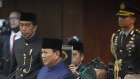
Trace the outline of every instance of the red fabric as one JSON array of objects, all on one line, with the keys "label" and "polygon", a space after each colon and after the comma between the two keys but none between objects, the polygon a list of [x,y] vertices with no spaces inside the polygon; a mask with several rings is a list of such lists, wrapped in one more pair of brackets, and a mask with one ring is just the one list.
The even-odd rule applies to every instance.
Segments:
[{"label": "red fabric", "polygon": [[[12,47],[12,48],[10,52],[10,58],[12,59],[13,50],[13,45]],[[14,46],[14,43],[16,35],[14,35],[13,38],[13,44]]]}]

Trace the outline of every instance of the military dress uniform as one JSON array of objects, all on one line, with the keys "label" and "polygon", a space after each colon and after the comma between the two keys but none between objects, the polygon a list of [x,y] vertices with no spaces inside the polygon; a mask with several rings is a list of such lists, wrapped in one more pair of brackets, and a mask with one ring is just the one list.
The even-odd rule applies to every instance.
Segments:
[{"label": "military dress uniform", "polygon": [[[133,28],[128,35],[129,36],[125,36],[121,30],[118,30],[115,34],[113,38],[113,42],[116,50],[115,51],[116,54],[119,61],[120,59],[122,60],[121,64],[122,66],[121,65],[121,70],[119,72],[121,78],[123,79],[126,74],[128,74],[129,70],[129,66],[130,66],[134,68],[133,71],[133,72],[137,74],[138,73],[140,73],[140,31],[137,29]],[[114,61],[115,63],[115,60]]]},{"label": "military dress uniform", "polygon": [[[124,77],[125,75],[130,73],[130,72],[135,74],[140,73],[140,31],[134,27],[134,23],[130,23],[132,24],[127,26],[120,25],[122,28],[112,35],[111,44],[111,51],[114,57],[113,61],[114,65],[114,78],[117,79],[120,77],[122,78],[120,79],[124,79]],[[117,12],[117,16],[120,18],[124,18],[118,21],[124,20],[122,22],[128,18],[129,17],[135,22],[134,18],[135,19],[136,17],[135,16],[136,14],[140,14],[140,11],[137,9],[133,7],[128,3],[125,1],[124,1],[120,3],[120,9],[118,13]],[[125,30],[126,30],[127,36],[126,35],[124,31]],[[128,21],[126,22],[130,22],[132,21]]]},{"label": "military dress uniform", "polygon": [[11,68],[11,73],[13,73],[16,69],[15,78],[16,79],[36,79],[37,75],[37,74],[39,70],[42,66],[41,53],[42,41],[36,33],[35,34],[35,35],[29,39],[27,40],[23,38],[23,37],[15,41],[14,45],[13,54]]}]

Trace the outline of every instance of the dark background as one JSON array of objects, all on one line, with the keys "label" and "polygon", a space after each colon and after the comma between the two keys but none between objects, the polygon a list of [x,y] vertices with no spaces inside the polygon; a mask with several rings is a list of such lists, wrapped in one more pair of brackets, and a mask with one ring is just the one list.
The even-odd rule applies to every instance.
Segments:
[{"label": "dark background", "polygon": [[[68,38],[74,35],[76,35],[81,39],[84,44],[85,56],[85,63],[89,62],[93,59],[97,57],[100,57],[106,65],[111,61],[112,55],[110,51],[110,41],[112,33],[116,31],[119,28],[118,25],[116,13],[117,13],[119,9],[118,4],[121,0],[3,0],[3,5],[1,9],[0,7],[0,19],[7,18],[10,11],[16,8],[26,12],[33,12],[37,14],[38,16],[38,25],[40,29],[39,33],[41,37],[45,37],[56,38],[62,39],[64,41],[63,44],[67,44],[67,42]],[[140,1],[138,0],[125,0],[130,3],[135,7],[139,8],[140,10]],[[140,16],[137,16],[136,28],[140,28]]]}]

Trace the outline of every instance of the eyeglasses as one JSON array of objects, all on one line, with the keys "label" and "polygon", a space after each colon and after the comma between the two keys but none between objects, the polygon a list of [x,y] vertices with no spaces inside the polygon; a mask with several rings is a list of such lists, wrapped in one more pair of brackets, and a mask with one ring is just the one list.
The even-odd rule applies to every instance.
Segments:
[{"label": "eyeglasses", "polygon": [[9,17],[9,20],[19,20],[21,18],[17,17]]}]

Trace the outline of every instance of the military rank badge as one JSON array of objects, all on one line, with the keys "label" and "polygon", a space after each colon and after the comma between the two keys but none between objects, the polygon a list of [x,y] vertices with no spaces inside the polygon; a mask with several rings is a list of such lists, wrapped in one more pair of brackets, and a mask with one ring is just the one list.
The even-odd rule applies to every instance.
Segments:
[{"label": "military rank badge", "polygon": [[31,55],[33,50],[34,49],[30,49],[29,51],[29,55]]},{"label": "military rank badge", "polygon": [[131,57],[131,54],[128,54],[128,57]]},{"label": "military rank badge", "polygon": [[127,45],[126,43],[126,47],[130,47],[130,46],[129,42]]},{"label": "military rank badge", "polygon": [[133,44],[127,43],[126,46],[128,48],[134,48],[135,46],[135,44]]}]

